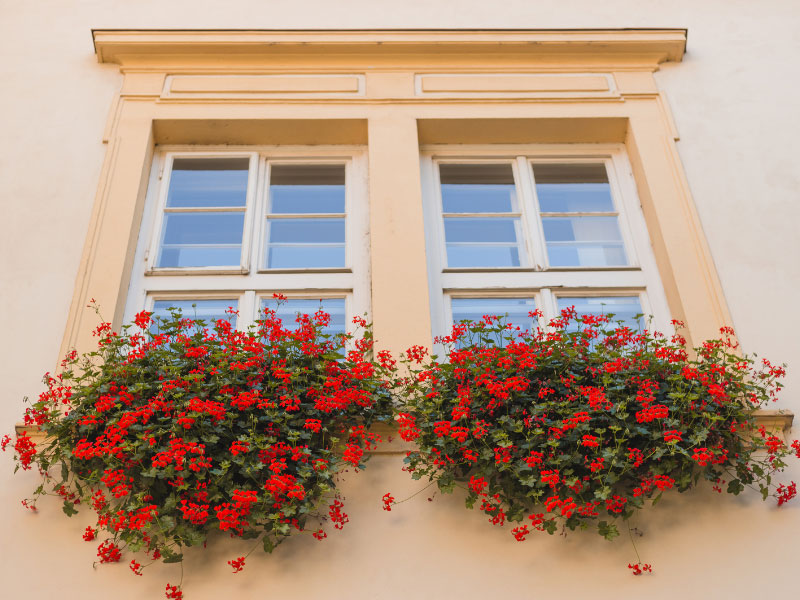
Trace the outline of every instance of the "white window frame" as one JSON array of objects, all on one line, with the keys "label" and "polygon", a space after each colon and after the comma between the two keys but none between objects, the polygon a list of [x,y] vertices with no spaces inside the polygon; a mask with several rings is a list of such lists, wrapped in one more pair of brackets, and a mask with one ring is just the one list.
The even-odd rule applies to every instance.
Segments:
[{"label": "white window frame", "polygon": [[[224,147],[165,146],[157,148],[154,156],[123,319],[128,324],[141,309],[151,311],[155,300],[173,299],[178,300],[238,298],[237,329],[244,330],[258,318],[261,298],[271,298],[274,293],[280,293],[291,299],[345,298],[345,315],[348,326],[353,316],[364,316],[370,321],[369,250],[369,217],[367,173],[367,149],[363,146],[238,146]],[[246,210],[242,240],[242,259],[239,267],[201,267],[161,268],[151,266],[158,254],[172,163],[175,158],[233,157],[250,157]],[[269,269],[264,266],[269,178],[269,166],[273,164],[343,164],[345,168],[345,267]]]},{"label": "white window frame", "polygon": [[[258,174],[258,155],[253,152],[223,152],[206,151],[202,152],[165,152],[159,159],[158,174],[159,186],[156,201],[157,205],[153,213],[154,219],[152,233],[144,258],[146,275],[201,274],[243,274],[249,272],[249,255],[246,251],[250,243]],[[155,267],[160,251],[161,239],[164,233],[165,215],[174,210],[167,207],[168,194],[174,161],[181,158],[249,158],[248,181],[244,211],[245,215],[243,227],[242,247],[240,253],[240,264],[236,266],[181,267]],[[219,212],[214,210],[198,209],[191,212]],[[240,212],[235,208],[225,207],[225,212]]]},{"label": "white window frame", "polygon": [[[560,145],[539,144],[535,145],[430,145],[421,148],[421,166],[426,242],[428,249],[432,328],[435,336],[448,335],[452,324],[451,299],[461,297],[533,297],[545,323],[558,316],[557,298],[561,296],[638,296],[643,313],[652,317],[647,327],[669,334],[673,331],[666,295],[660,278],[629,162],[623,144],[580,144]],[[511,163],[514,175],[524,237],[520,242],[520,252],[527,252],[526,266],[493,268],[489,267],[447,268],[441,192],[438,165],[442,163],[481,163]],[[595,162],[605,164],[628,265],[615,267],[549,267],[532,165],[547,162],[563,164]]]}]

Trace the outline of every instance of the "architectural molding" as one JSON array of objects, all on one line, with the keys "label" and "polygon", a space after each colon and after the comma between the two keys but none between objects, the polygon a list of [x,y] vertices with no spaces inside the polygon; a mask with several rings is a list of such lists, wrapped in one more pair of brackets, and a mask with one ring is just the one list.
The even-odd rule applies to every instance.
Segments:
[{"label": "architectural molding", "polygon": [[126,30],[98,29],[92,31],[94,45],[99,62],[119,64],[123,67],[153,64],[153,59],[167,62],[194,56],[233,56],[268,59],[288,55],[405,55],[425,55],[429,61],[432,55],[479,55],[499,56],[520,55],[534,60],[559,58],[591,63],[597,56],[626,58],[653,69],[661,62],[681,60],[686,48],[687,31],[683,29],[575,29],[553,30],[321,30]]}]

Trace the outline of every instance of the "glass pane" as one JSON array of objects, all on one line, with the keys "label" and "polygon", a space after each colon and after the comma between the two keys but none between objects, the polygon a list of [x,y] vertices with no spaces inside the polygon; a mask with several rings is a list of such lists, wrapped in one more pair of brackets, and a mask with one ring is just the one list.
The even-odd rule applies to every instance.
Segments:
[{"label": "glass pane", "polygon": [[267,268],[322,268],[345,267],[345,244],[317,245],[290,245],[270,244],[267,249]]},{"label": "glass pane", "polygon": [[[158,317],[169,319],[171,317],[169,307],[180,309],[183,317],[205,321],[207,327],[213,327],[215,320],[224,319],[230,321],[233,327],[236,328],[237,318],[236,314],[226,314],[228,308],[238,309],[238,299],[194,299],[192,300],[156,300],[153,305],[153,318]],[[158,327],[154,324],[151,328],[151,333],[158,333]]]},{"label": "glass pane", "polygon": [[236,266],[240,263],[241,251],[239,246],[230,247],[226,246],[176,246],[162,248],[159,267],[191,267]]},{"label": "glass pane", "polygon": [[616,217],[543,217],[542,222],[550,266],[624,266],[628,263]]},{"label": "glass pane", "polygon": [[[620,320],[625,325],[634,330],[641,330],[644,324],[642,318],[636,318],[642,311],[639,296],[611,296],[607,297],[557,297],[559,311],[573,306],[579,315],[613,315],[613,321]],[[577,325],[570,327],[575,330]]]},{"label": "glass pane", "polygon": [[443,209],[444,213],[516,212],[516,193],[512,168],[510,164],[439,164]]},{"label": "glass pane", "polygon": [[601,164],[538,164],[533,166],[536,190],[541,212],[615,212],[605,166]]},{"label": "glass pane", "polygon": [[449,267],[491,267],[520,266],[519,236],[520,218],[449,218],[444,219],[447,254]]},{"label": "glass pane", "polygon": [[345,218],[338,219],[268,219],[268,239],[266,263],[268,268],[304,268],[345,267]]},{"label": "glass pane", "polygon": [[346,331],[345,302],[345,298],[307,299],[291,299],[282,302],[276,307],[276,300],[263,298],[260,309],[269,308],[276,310],[277,316],[281,318],[286,329],[293,330],[297,328],[296,318],[298,314],[307,314],[312,315],[320,309],[330,314],[331,318],[329,325],[322,330],[326,334],[340,334]]},{"label": "glass pane", "polygon": [[345,165],[273,165],[271,169],[270,193],[272,213],[345,213]]},{"label": "glass pane", "polygon": [[516,242],[520,219],[516,218],[446,218],[444,222],[446,239],[447,243],[456,242]]},{"label": "glass pane", "polygon": [[[510,324],[517,335],[527,331],[531,331],[537,324],[535,319],[528,314],[536,309],[535,301],[531,298],[452,298],[451,302],[452,318],[454,324],[466,320],[474,322],[481,321],[484,315],[503,317],[504,324]],[[469,342],[469,337],[458,342],[457,347],[461,347]],[[492,335],[492,342],[505,341],[495,339]],[[480,343],[480,341],[473,338],[473,342]]]},{"label": "glass pane", "polygon": [[244,207],[246,202],[249,162],[249,158],[176,158],[173,162],[167,201],[167,207]]},{"label": "glass pane", "polygon": [[343,217],[338,219],[272,219],[268,221],[270,243],[345,243],[345,221]]},{"label": "glass pane", "polygon": [[491,244],[446,244],[448,266],[453,268],[472,267],[515,267],[520,266],[520,260],[519,251],[517,245]]},{"label": "glass pane", "polygon": [[453,322],[457,323],[464,320],[475,321],[480,321],[484,315],[497,316],[504,316],[505,323],[510,323],[515,327],[520,327],[521,331],[529,330],[535,325],[534,320],[529,314],[537,309],[533,298],[452,298],[451,303]]},{"label": "glass pane", "polygon": [[160,255],[156,266],[161,267],[226,266],[240,265],[240,260],[244,213],[166,213]]}]

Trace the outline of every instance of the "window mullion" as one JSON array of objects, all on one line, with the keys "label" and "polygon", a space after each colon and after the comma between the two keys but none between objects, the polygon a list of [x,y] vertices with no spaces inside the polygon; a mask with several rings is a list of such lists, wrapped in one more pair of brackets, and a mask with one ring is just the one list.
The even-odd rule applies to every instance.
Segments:
[{"label": "window mullion", "polygon": [[268,166],[266,157],[259,155],[257,160],[255,200],[253,204],[251,227],[251,246],[249,250],[249,262],[251,272],[258,272],[262,266],[263,248],[265,231],[264,218],[267,208],[268,174]]},{"label": "window mullion", "polygon": [[542,329],[546,330],[548,329],[547,324],[553,319],[559,316],[560,313],[558,309],[556,299],[551,288],[541,288],[540,293],[541,306],[540,308],[543,314],[542,323]]},{"label": "window mullion", "polygon": [[533,259],[532,264],[539,270],[544,269],[547,264],[543,233],[535,195],[535,187],[533,177],[533,171],[526,156],[516,156],[516,164],[519,178],[520,200],[528,245]]},{"label": "window mullion", "polygon": [[241,331],[246,331],[251,324],[259,317],[258,312],[259,308],[256,299],[256,294],[254,290],[246,290],[241,296],[238,309],[239,313],[237,321],[237,328]]}]

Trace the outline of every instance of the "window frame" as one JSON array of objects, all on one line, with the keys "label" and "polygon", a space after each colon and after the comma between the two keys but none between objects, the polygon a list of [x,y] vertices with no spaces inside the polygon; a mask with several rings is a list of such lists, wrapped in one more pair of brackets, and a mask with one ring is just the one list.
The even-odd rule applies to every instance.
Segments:
[{"label": "window frame", "polygon": [[[257,197],[258,174],[259,168],[257,152],[247,152],[202,151],[198,152],[175,151],[164,152],[159,158],[156,205],[153,210],[153,221],[149,236],[150,238],[144,257],[146,276],[185,274],[244,274],[249,272],[249,254],[246,250],[250,244],[252,235],[252,223]],[[177,267],[160,267],[156,266],[160,253],[161,240],[165,233],[164,229],[168,210],[167,203],[170,183],[175,159],[190,158],[241,158],[245,157],[249,158],[248,178],[239,266]],[[154,158],[154,171],[156,164]]]},{"label": "window frame", "polygon": [[[430,145],[421,147],[421,166],[426,240],[429,256],[429,281],[432,327],[434,336],[448,335],[452,323],[451,298],[468,297],[533,297],[537,307],[544,313],[544,324],[559,314],[557,303],[561,296],[601,297],[614,296],[638,297],[643,314],[652,316],[648,328],[670,333],[673,329],[665,292],[656,263],[630,164],[623,144],[545,144],[499,145]],[[530,266],[510,267],[447,267],[442,198],[438,164],[446,163],[482,163],[512,163],[524,237],[519,243],[521,251],[526,252]],[[533,166],[542,163],[573,164],[602,163],[606,168],[613,203],[628,264],[623,266],[577,267],[549,266],[539,203],[536,193]]]},{"label": "window frame", "polygon": [[[279,292],[291,299],[344,298],[346,323],[356,315],[371,315],[369,280],[369,210],[367,192],[367,148],[362,146],[244,146],[216,147],[183,145],[155,147],[140,228],[137,234],[133,266],[122,322],[131,322],[138,311],[151,310],[155,301],[164,299],[189,300],[236,298],[238,302],[237,330],[245,330],[258,317],[261,300]],[[240,267],[153,267],[159,250],[172,165],[176,158],[231,158],[249,156],[248,185]],[[341,267],[279,268],[271,269],[265,267],[270,166],[274,164],[343,164],[345,169],[345,265]]]}]

